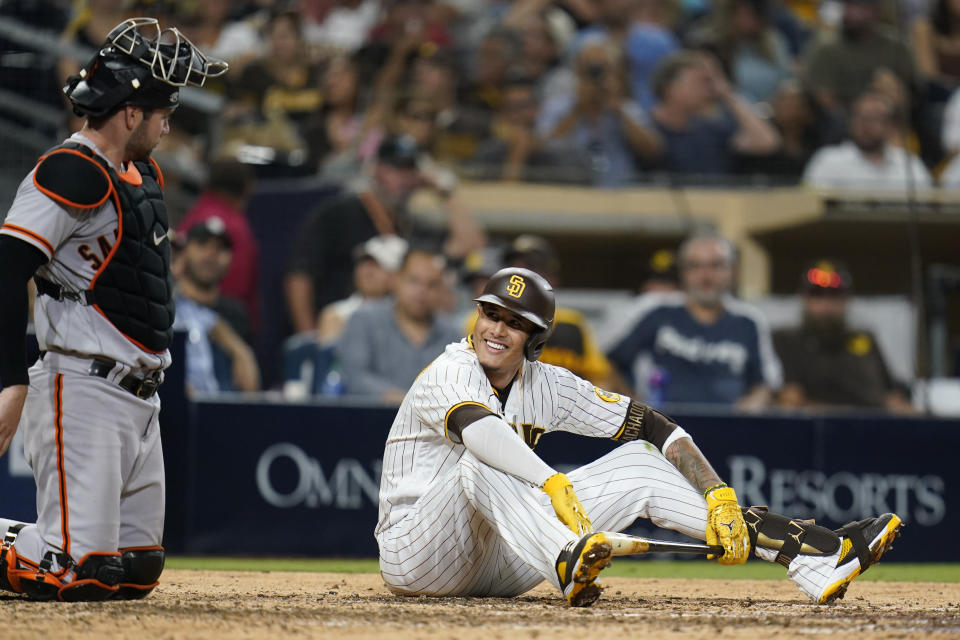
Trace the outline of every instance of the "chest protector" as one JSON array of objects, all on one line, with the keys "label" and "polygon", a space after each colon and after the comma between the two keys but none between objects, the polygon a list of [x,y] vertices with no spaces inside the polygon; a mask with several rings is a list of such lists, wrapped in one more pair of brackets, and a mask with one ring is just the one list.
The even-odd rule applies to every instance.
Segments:
[{"label": "chest protector", "polygon": [[[36,186],[47,195],[67,206],[82,209],[92,209],[100,206],[111,196],[118,213],[118,233],[115,243],[94,276],[88,289],[79,296],[80,302],[93,306],[103,315],[130,341],[150,352],[164,352],[172,342],[174,313],[173,284],[170,270],[171,250],[168,235],[168,217],[162,194],[162,176],[154,160],[133,163],[142,182],[136,184],[136,171],[127,171],[134,176],[125,180],[102,158],[83,144],[67,143],[53,149],[40,160],[34,178]],[[61,298],[51,291],[48,283],[39,291]]]}]

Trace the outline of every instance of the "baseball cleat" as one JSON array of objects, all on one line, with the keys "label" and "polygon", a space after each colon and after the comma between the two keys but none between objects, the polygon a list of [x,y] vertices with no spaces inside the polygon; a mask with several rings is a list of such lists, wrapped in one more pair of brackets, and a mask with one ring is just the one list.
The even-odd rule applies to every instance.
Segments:
[{"label": "baseball cleat", "polygon": [[888,513],[877,517],[850,523],[835,532],[841,536],[842,544],[839,557],[832,573],[826,581],[826,586],[816,599],[818,604],[827,604],[843,598],[850,583],[857,577],[878,561],[892,546],[893,541],[899,536],[902,525],[901,519],[896,514]]},{"label": "baseball cleat", "polygon": [[563,595],[572,607],[584,607],[592,605],[599,598],[603,588],[596,580],[601,570],[609,566],[612,553],[612,547],[604,532],[584,535],[579,541],[570,543],[559,554],[556,565],[556,569]]}]

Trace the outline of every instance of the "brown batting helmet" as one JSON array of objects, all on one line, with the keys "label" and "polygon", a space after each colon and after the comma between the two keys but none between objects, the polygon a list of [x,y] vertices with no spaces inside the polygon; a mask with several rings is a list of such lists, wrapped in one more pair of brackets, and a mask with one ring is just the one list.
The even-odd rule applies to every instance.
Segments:
[{"label": "brown batting helmet", "polygon": [[522,268],[504,268],[491,275],[480,296],[474,300],[479,303],[489,303],[505,308],[532,323],[537,327],[530,335],[524,346],[524,356],[532,362],[538,359],[553,328],[555,308],[555,299],[552,287],[542,276],[530,270]]}]

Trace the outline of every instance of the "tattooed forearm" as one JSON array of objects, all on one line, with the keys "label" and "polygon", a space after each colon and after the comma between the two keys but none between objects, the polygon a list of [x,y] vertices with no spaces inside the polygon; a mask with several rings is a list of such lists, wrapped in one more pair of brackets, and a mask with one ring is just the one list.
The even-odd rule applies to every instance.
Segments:
[{"label": "tattooed forearm", "polygon": [[672,463],[691,484],[702,492],[722,482],[717,474],[696,445],[690,438],[681,438],[670,444],[665,453],[665,457]]}]

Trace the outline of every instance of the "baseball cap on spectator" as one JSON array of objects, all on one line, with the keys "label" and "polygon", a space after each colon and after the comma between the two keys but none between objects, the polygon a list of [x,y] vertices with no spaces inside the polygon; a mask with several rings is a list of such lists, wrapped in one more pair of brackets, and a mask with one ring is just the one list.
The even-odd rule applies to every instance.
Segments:
[{"label": "baseball cap on spectator", "polygon": [[441,67],[452,69],[456,69],[456,61],[451,52],[447,49],[438,47],[435,43],[429,42],[425,42],[419,46],[416,52],[416,60],[426,62]]},{"label": "baseball cap on spectator", "polygon": [[522,266],[538,273],[549,280],[559,275],[560,267],[559,258],[554,248],[545,238],[530,234],[526,234],[516,237],[506,251],[504,257],[504,264],[509,265],[516,265],[521,262]]},{"label": "baseball cap on spectator", "polygon": [[677,262],[676,255],[674,251],[667,249],[659,249],[652,254],[647,263],[643,279],[644,283],[656,282],[665,284],[678,285],[679,281]]},{"label": "baseball cap on spectator", "polygon": [[847,269],[836,261],[821,259],[808,266],[801,274],[801,292],[809,296],[848,296],[852,288],[852,279]]},{"label": "baseball cap on spectator", "polygon": [[408,243],[400,237],[391,235],[381,235],[371,238],[356,246],[353,252],[353,259],[356,264],[365,259],[372,259],[384,269],[388,271],[395,272],[399,270],[408,248]]},{"label": "baseball cap on spectator", "polygon": [[377,157],[378,161],[397,168],[412,169],[416,168],[421,151],[420,147],[412,137],[404,135],[392,135],[385,138],[380,144],[377,151]]},{"label": "baseball cap on spectator", "polygon": [[189,229],[186,236],[186,244],[195,241],[204,242],[210,239],[215,239],[219,240],[224,248],[232,250],[233,246],[232,240],[227,233],[225,223],[221,218],[214,216],[199,222]]},{"label": "baseball cap on spectator", "polygon": [[477,279],[487,279],[503,267],[502,260],[502,253],[501,248],[494,245],[489,245],[482,249],[472,251],[464,258],[462,268],[462,280],[466,285]]}]

